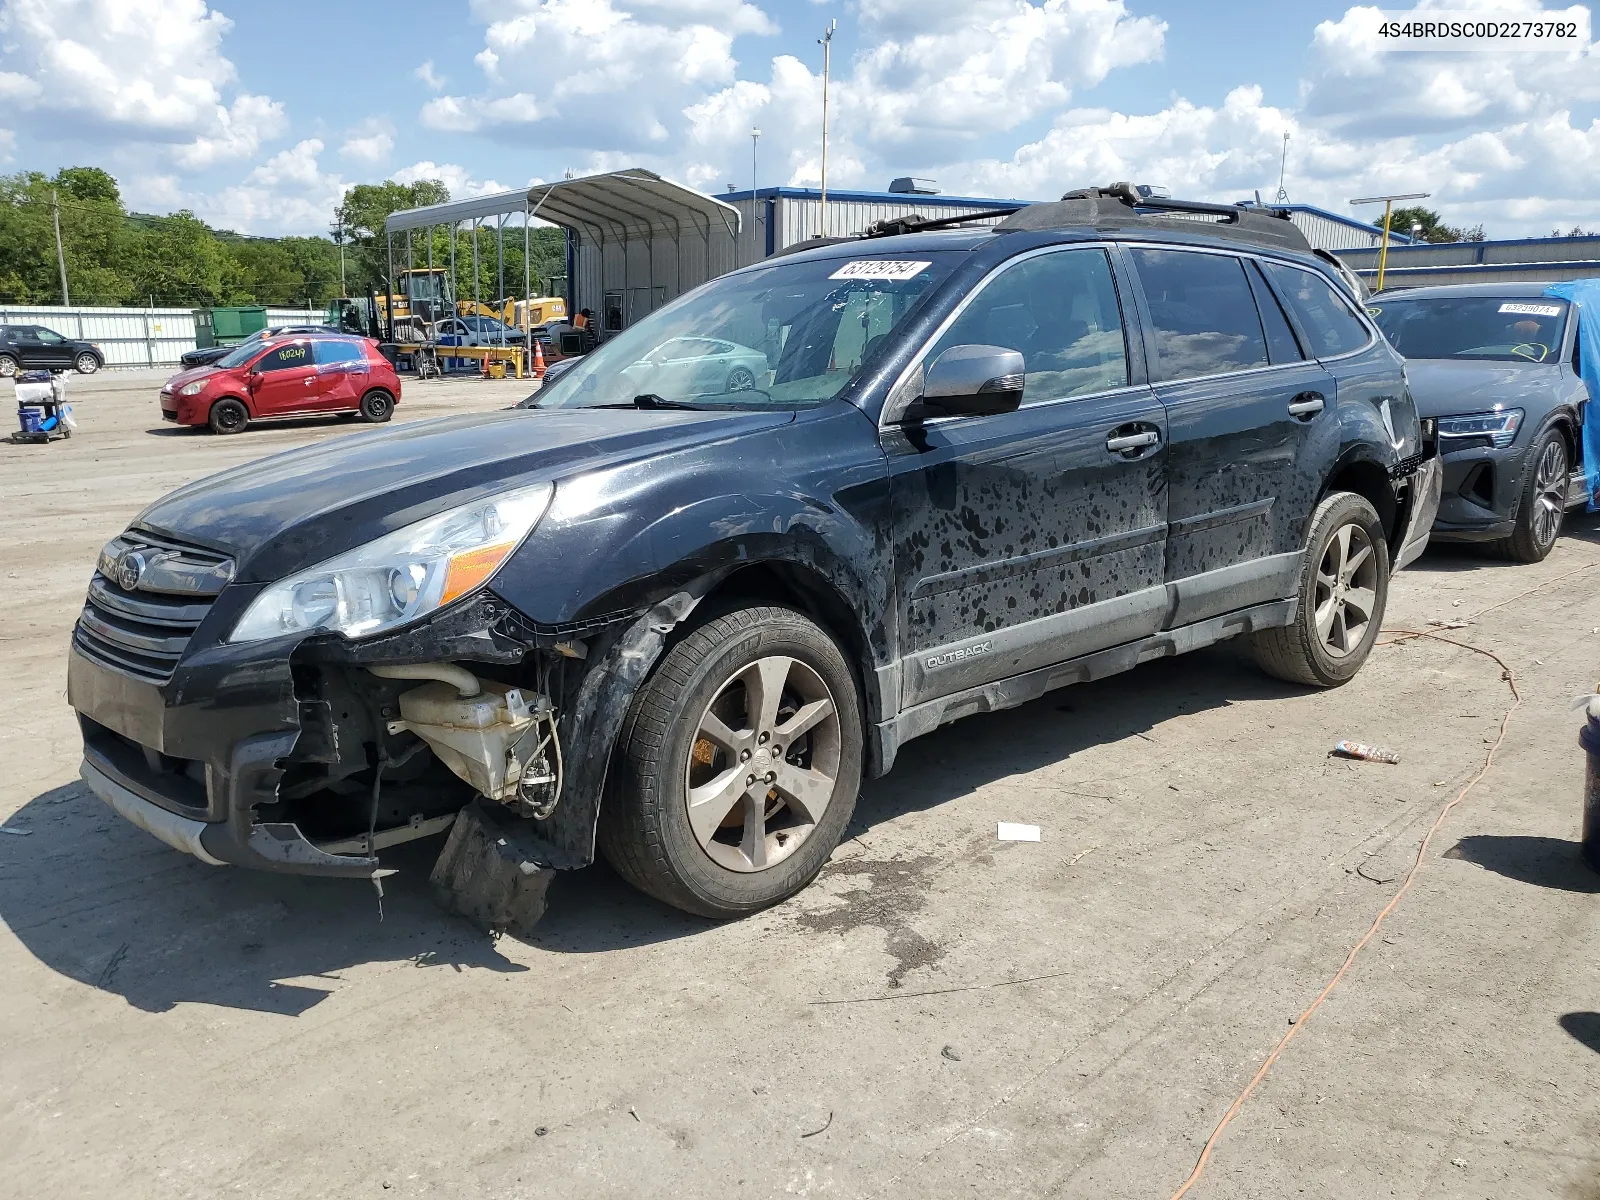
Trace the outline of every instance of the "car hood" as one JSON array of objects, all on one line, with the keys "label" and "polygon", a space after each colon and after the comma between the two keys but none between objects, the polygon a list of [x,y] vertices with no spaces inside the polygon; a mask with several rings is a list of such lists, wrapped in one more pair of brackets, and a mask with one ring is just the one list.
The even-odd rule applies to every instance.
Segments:
[{"label": "car hood", "polygon": [[1560,367],[1552,363],[1476,362],[1409,359],[1406,364],[1406,373],[1419,417],[1435,417],[1489,411],[1500,405],[1506,407],[1522,407],[1531,399],[1546,400],[1560,381]]},{"label": "car hood", "polygon": [[163,390],[174,392],[180,388],[196,380],[203,379],[219,373],[219,369],[212,365],[204,365],[183,370],[172,376],[164,386]]},{"label": "car hood", "polygon": [[571,409],[528,409],[449,417],[343,436],[236,467],[185,486],[148,506],[134,524],[151,532],[228,553],[235,559],[237,580],[269,582],[446,509],[520,484],[559,479],[589,470],[752,433],[792,421],[793,413]]}]

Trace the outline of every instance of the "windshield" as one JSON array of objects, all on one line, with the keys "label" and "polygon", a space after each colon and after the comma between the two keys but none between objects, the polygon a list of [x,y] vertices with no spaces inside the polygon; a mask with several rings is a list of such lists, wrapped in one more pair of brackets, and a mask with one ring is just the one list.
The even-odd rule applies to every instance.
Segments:
[{"label": "windshield", "polygon": [[1540,362],[1558,359],[1567,311],[1566,301],[1547,297],[1470,297],[1402,298],[1385,304],[1380,296],[1367,309],[1395,349],[1406,358]]},{"label": "windshield", "polygon": [[916,256],[871,255],[870,244],[861,245],[859,257],[785,262],[721,278],[678,300],[607,342],[540,394],[537,407],[658,406],[797,409],[819,405],[833,399],[888,342],[891,334],[961,259],[965,251],[919,251]]},{"label": "windshield", "polygon": [[222,357],[216,361],[214,365],[219,368],[231,368],[243,365],[262,349],[261,343],[268,334],[259,338],[253,337],[240,343]]}]

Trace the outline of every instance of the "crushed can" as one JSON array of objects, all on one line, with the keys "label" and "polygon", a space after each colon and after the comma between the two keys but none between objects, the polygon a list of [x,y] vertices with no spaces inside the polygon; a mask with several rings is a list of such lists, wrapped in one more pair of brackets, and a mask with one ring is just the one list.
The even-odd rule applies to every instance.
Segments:
[{"label": "crushed can", "polygon": [[1585,777],[1584,806],[1581,838],[1582,854],[1593,870],[1600,871],[1600,695],[1590,698],[1585,710],[1586,721],[1579,734],[1579,745],[1586,751],[1587,761]]}]

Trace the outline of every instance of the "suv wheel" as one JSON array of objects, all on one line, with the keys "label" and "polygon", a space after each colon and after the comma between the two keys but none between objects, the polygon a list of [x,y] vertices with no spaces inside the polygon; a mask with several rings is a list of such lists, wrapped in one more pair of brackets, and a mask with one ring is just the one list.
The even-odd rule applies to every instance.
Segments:
[{"label": "suv wheel", "polygon": [[380,389],[375,389],[363,395],[359,408],[360,417],[369,422],[380,423],[390,420],[394,407],[394,402],[389,393]]},{"label": "suv wheel", "polygon": [[14,377],[18,371],[18,361],[14,356],[7,354],[0,354],[0,377],[9,378]]},{"label": "suv wheel", "polygon": [[619,875],[656,898],[690,912],[717,919],[744,916],[782,901],[804,888],[824,865],[850,820],[860,783],[863,745],[859,694],[852,671],[834,641],[813,622],[787,608],[743,608],[709,620],[668,650],[633,702],[619,737],[599,830],[600,847]]},{"label": "suv wheel", "polygon": [[1268,674],[1290,682],[1323,687],[1342,685],[1355,675],[1367,657],[1382,623],[1390,577],[1389,558],[1382,524],[1373,506],[1363,496],[1339,491],[1325,498],[1314,513],[1305,553],[1297,614],[1293,625],[1254,634],[1252,641],[1257,662]]},{"label": "suv wheel", "polygon": [[1520,498],[1514,531],[1510,536],[1489,544],[1489,550],[1504,558],[1525,563],[1541,562],[1552,550],[1559,536],[1565,512],[1570,466],[1566,441],[1560,430],[1552,428],[1546,431],[1532,448],[1526,460],[1529,465]]},{"label": "suv wheel", "polygon": [[87,375],[95,373],[100,368],[100,361],[93,353],[86,351],[76,356],[75,367],[78,373]]},{"label": "suv wheel", "polygon": [[214,433],[223,435],[241,432],[249,423],[249,412],[239,400],[226,397],[213,404],[209,412],[208,425]]}]

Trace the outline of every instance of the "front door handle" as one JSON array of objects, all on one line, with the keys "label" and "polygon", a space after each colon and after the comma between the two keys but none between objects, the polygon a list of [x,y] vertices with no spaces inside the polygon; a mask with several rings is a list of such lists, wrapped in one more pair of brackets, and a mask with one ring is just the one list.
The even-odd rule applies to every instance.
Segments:
[{"label": "front door handle", "polygon": [[1324,397],[1320,392],[1308,391],[1296,395],[1290,402],[1288,406],[1288,413],[1293,417],[1309,420],[1322,412],[1325,405]]},{"label": "front door handle", "polygon": [[1108,451],[1130,457],[1138,457],[1144,450],[1160,445],[1161,437],[1159,431],[1152,429],[1142,429],[1134,432],[1123,433],[1115,432],[1107,438],[1106,445]]}]

